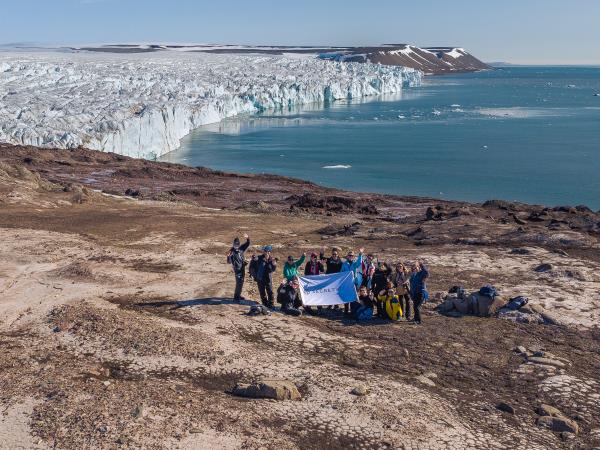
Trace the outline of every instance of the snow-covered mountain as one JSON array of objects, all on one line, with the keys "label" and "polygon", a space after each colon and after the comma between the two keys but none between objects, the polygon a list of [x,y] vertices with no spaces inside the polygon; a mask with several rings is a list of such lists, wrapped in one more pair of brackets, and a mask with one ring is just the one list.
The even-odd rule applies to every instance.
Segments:
[{"label": "snow-covered mountain", "polygon": [[337,61],[378,63],[386,65],[395,65],[419,69],[427,74],[436,74],[468,72],[490,69],[491,67],[474,57],[462,48],[444,47],[421,48],[404,44],[399,45],[389,45],[378,47],[353,48],[345,50],[340,50],[321,54],[320,57]]},{"label": "snow-covered mountain", "polygon": [[175,52],[197,52],[227,54],[259,54],[282,55],[300,55],[344,62],[367,62],[408,67],[418,69],[427,74],[440,74],[470,72],[491,69],[491,67],[470,54],[464,48],[450,47],[431,47],[423,48],[406,44],[388,44],[379,46],[361,47],[316,47],[294,46],[259,46],[237,45],[189,45],[180,44],[176,45],[164,44],[119,44],[95,46],[69,47],[68,50],[113,53],[145,53],[174,51]]},{"label": "snow-covered mountain", "polygon": [[405,87],[420,84],[422,72],[411,68],[329,61],[295,56],[220,54],[170,51],[122,54],[89,52],[75,53],[0,53],[0,142],[48,147],[70,148],[80,146],[138,157],[153,158],[177,148],[181,138],[197,127],[242,113],[250,113],[269,108],[287,108],[299,104],[399,92]]}]

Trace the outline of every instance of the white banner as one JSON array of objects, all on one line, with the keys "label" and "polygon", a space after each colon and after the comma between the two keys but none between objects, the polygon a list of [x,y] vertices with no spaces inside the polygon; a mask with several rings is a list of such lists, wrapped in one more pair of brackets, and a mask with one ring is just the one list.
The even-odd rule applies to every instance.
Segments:
[{"label": "white banner", "polygon": [[358,297],[354,283],[354,276],[353,272],[349,271],[334,274],[299,277],[300,294],[304,306],[323,306],[338,305],[351,302],[356,301]]}]

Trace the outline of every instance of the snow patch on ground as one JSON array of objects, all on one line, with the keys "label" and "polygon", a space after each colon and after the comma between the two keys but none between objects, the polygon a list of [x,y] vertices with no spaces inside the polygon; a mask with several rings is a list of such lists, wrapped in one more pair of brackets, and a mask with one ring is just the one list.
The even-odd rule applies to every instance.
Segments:
[{"label": "snow patch on ground", "polygon": [[39,53],[6,53],[0,57],[0,142],[47,147],[71,148],[80,146],[137,157],[155,158],[179,147],[181,138],[197,127],[243,113],[252,113],[266,109],[287,109],[295,105],[401,92],[403,87],[421,84],[422,72],[409,68],[362,63],[345,63],[283,56],[215,54],[180,52],[137,54]]}]

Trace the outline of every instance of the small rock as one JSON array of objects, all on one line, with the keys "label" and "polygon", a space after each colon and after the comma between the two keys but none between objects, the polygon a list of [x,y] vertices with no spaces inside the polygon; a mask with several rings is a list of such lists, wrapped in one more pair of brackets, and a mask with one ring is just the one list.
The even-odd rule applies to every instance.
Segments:
[{"label": "small rock", "polygon": [[423,384],[431,387],[435,387],[436,386],[434,382],[430,379],[422,375],[416,377],[416,380]]},{"label": "small rock", "polygon": [[103,385],[106,387],[110,386],[111,382],[107,380],[103,382]]},{"label": "small rock", "polygon": [[515,347],[514,351],[521,354],[527,354],[527,349],[523,346],[518,346],[516,347]]},{"label": "small rock", "polygon": [[189,433],[194,434],[199,434],[203,432],[204,431],[198,428],[191,428],[189,431]]},{"label": "small rock", "polygon": [[358,396],[364,396],[368,394],[368,389],[367,387],[363,385],[359,385],[359,386],[354,387],[351,392],[351,394]]},{"label": "small rock", "polygon": [[135,407],[134,407],[132,411],[131,412],[132,417],[137,418],[144,417],[146,412],[144,407],[143,405],[139,405]]},{"label": "small rock", "polygon": [[438,378],[437,374],[433,372],[427,372],[422,375],[430,379],[434,379]]},{"label": "small rock", "polygon": [[406,357],[408,358],[410,356],[409,351],[405,348],[404,347],[403,352],[405,356]]},{"label": "small rock", "polygon": [[527,306],[536,313],[539,314],[541,314],[545,312],[545,308],[541,305],[539,304],[531,303]]},{"label": "small rock", "polygon": [[501,411],[506,412],[510,414],[514,414],[515,413],[514,408],[510,405],[504,402],[502,402],[497,405],[496,406],[497,409]]},{"label": "small rock", "polygon": [[556,432],[566,432],[571,433],[578,434],[579,428],[577,423],[567,418],[563,417],[542,416],[538,418],[537,422],[538,426],[544,427]]},{"label": "small rock", "polygon": [[298,400],[302,398],[295,384],[289,380],[273,379],[265,379],[258,383],[254,384],[239,384],[233,389],[233,394],[239,396],[251,398],[262,398],[278,400]]},{"label": "small rock", "polygon": [[553,268],[553,266],[552,265],[547,263],[543,263],[534,268],[534,271],[540,273],[548,272],[552,270]]},{"label": "small rock", "polygon": [[100,433],[104,433],[108,432],[108,427],[106,425],[102,425],[97,428],[97,429]]},{"label": "small rock", "polygon": [[576,435],[573,433],[567,432],[563,432],[559,434],[561,435],[560,436],[563,441],[568,441],[576,438]]},{"label": "small rock", "polygon": [[564,368],[566,366],[565,363],[561,362],[562,361],[554,360],[549,358],[532,356],[528,358],[528,361],[533,362],[531,363],[538,364],[552,366],[560,368]]},{"label": "small rock", "polygon": [[538,407],[537,412],[540,416],[561,417],[565,417],[565,416],[561,411],[554,407],[546,404],[542,404]]}]

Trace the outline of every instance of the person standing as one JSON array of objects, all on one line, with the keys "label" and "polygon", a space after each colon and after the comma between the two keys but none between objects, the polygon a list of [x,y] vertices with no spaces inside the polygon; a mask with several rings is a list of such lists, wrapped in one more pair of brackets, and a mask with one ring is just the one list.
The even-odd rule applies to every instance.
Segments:
[{"label": "person standing", "polygon": [[243,300],[242,291],[245,278],[245,269],[247,262],[245,259],[245,251],[250,247],[250,240],[248,234],[244,234],[245,243],[241,246],[239,237],[235,237],[233,241],[233,245],[230,249],[227,255],[227,263],[232,265],[235,278],[235,283],[234,300],[237,301]]},{"label": "person standing", "polygon": [[306,258],[306,253],[303,253],[301,257],[297,260],[294,260],[293,256],[289,255],[284,265],[283,271],[284,281],[290,282],[291,281],[298,276],[298,269],[304,262]]},{"label": "person standing", "polygon": [[428,270],[425,265],[417,261],[412,268],[412,274],[409,281],[411,296],[413,300],[414,312],[414,318],[413,322],[416,324],[421,324],[421,306],[428,298],[428,294],[426,286],[426,280],[430,275]]},{"label": "person standing", "polygon": [[[358,290],[362,283],[362,267],[363,253],[364,249],[360,247],[358,258],[351,249],[347,254],[346,259],[342,265],[341,272],[353,272],[354,276],[354,285],[358,292]],[[350,310],[350,306],[347,302],[344,306],[345,314],[349,314]]]},{"label": "person standing", "polygon": [[395,268],[395,271],[392,278],[393,283],[396,289],[396,292],[400,300],[406,320],[409,320],[411,311],[410,284],[409,286],[410,272],[403,263],[398,263]]},{"label": "person standing", "polygon": [[388,288],[388,283],[390,280],[391,270],[386,262],[379,261],[376,266],[373,276],[372,280],[371,289],[375,296],[379,295],[380,291]]},{"label": "person standing", "polygon": [[370,291],[372,288],[372,282],[375,271],[375,267],[374,256],[373,254],[368,254],[362,264],[362,273],[363,277],[362,281],[362,285],[366,287]]},{"label": "person standing", "polygon": [[309,261],[306,263],[304,272],[305,276],[319,275],[325,272],[325,268],[322,262],[318,259],[318,255],[313,252]]},{"label": "person standing", "polygon": [[335,247],[332,250],[332,256],[328,258],[325,257],[325,248],[322,248],[320,254],[320,260],[325,262],[326,269],[325,274],[332,274],[341,272],[342,268],[343,262],[339,255],[339,249]]},{"label": "person standing", "polygon": [[272,280],[272,274],[276,271],[277,265],[277,259],[272,257],[272,246],[268,245],[263,247],[263,253],[251,261],[250,271],[253,277],[256,281],[257,285],[263,305],[269,308],[273,308],[273,300],[274,298]]}]

